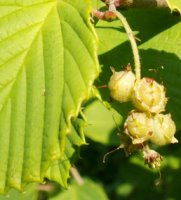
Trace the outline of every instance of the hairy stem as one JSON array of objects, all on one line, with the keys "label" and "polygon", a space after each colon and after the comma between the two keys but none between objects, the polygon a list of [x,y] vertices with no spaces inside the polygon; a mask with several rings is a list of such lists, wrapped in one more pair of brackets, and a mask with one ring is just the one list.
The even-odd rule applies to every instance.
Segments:
[{"label": "hairy stem", "polygon": [[126,19],[120,12],[116,11],[115,5],[114,4],[114,0],[110,0],[109,3],[109,10],[115,13],[115,14],[121,22],[123,25],[125,29],[129,39],[131,46],[133,54],[134,60],[135,73],[137,81],[139,81],[141,78],[141,66],[139,54],[138,49],[135,38],[133,32],[130,27]]},{"label": "hairy stem", "polygon": [[133,54],[134,58],[135,72],[136,77],[137,81],[140,80],[141,76],[141,67],[139,54],[138,49],[134,35],[126,19],[120,12],[116,11],[114,11],[114,12],[120,20],[122,23],[125,29],[131,44]]}]

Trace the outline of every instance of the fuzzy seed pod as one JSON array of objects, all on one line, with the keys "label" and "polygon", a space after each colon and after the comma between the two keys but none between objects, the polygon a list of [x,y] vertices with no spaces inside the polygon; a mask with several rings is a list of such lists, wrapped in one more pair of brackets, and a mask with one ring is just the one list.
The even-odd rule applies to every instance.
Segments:
[{"label": "fuzzy seed pod", "polygon": [[172,143],[177,143],[178,141],[174,136],[174,135],[176,131],[176,127],[174,122],[171,118],[171,115],[169,114],[163,115],[165,114],[157,114],[153,117],[152,124],[153,134],[150,139],[152,143],[156,144],[157,145],[164,145]]},{"label": "fuzzy seed pod", "polygon": [[152,134],[151,123],[151,119],[147,117],[148,116],[144,113],[135,112],[133,111],[128,117],[124,125],[125,129],[125,133],[130,137],[131,137],[132,141],[133,144],[137,144],[142,143],[145,141],[149,140]]},{"label": "fuzzy seed pod", "polygon": [[135,77],[134,73],[130,70],[126,69],[128,70],[117,72],[113,70],[113,75],[112,75],[108,84],[108,86],[110,90],[110,96],[114,99],[120,102],[127,102],[131,100],[131,96],[132,96],[133,89],[135,82]]},{"label": "fuzzy seed pod", "polygon": [[142,78],[140,81],[135,84],[132,97],[132,101],[134,106],[140,111],[155,113],[159,113],[165,110],[165,106],[167,101],[167,99],[165,96],[165,91],[163,85],[158,84],[157,82],[152,79],[148,78]]}]

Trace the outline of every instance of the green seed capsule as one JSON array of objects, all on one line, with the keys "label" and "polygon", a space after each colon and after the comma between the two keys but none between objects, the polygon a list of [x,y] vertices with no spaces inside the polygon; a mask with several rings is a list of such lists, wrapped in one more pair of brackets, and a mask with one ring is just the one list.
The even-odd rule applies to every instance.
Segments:
[{"label": "green seed capsule", "polygon": [[176,131],[176,127],[174,122],[171,118],[171,115],[169,114],[163,115],[165,114],[157,114],[153,117],[152,124],[153,134],[151,138],[150,137],[151,142],[157,145],[164,145],[172,143],[177,143],[178,141],[174,136],[174,135]]},{"label": "green seed capsule", "polygon": [[149,140],[152,134],[151,126],[151,122],[150,117],[149,119],[145,113],[134,112],[134,110],[128,117],[124,125],[125,129],[125,133],[130,137],[132,138],[132,140],[133,144],[137,144],[142,143],[145,141]]},{"label": "green seed capsule", "polygon": [[135,81],[135,77],[134,73],[130,70],[124,70],[126,71],[121,71],[119,72],[113,71],[113,75],[112,75],[108,84],[108,86],[110,90],[110,96],[114,99],[120,102],[127,102],[131,100],[131,98]]},{"label": "green seed capsule", "polygon": [[167,100],[166,96],[165,98],[165,93],[163,85],[158,84],[157,82],[152,79],[148,78],[144,78],[135,84],[132,97],[132,101],[134,105],[137,109],[141,111],[155,113],[159,113],[165,110],[165,107]]}]

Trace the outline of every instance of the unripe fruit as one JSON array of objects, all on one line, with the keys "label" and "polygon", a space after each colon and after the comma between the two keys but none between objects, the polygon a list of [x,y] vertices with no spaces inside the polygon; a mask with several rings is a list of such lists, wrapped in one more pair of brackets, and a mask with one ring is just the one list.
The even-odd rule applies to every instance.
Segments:
[{"label": "unripe fruit", "polygon": [[133,111],[128,117],[124,125],[125,129],[125,133],[130,137],[132,138],[132,143],[135,144],[143,143],[145,141],[149,140],[152,134],[151,123],[151,119],[147,117],[148,116],[144,113],[135,112]]},{"label": "unripe fruit", "polygon": [[166,115],[162,114],[157,114],[153,117],[152,124],[153,134],[150,139],[152,143],[156,144],[157,145],[164,145],[172,143],[177,143],[178,141],[174,136],[174,135],[176,131],[176,127],[174,122],[171,118],[171,115],[169,114]]},{"label": "unripe fruit", "polygon": [[132,97],[132,101],[135,107],[140,111],[144,111],[154,113],[159,113],[165,110],[165,107],[167,100],[166,96],[165,98],[165,93],[163,85],[158,84],[157,82],[152,79],[148,78],[142,78],[140,81],[135,84]]},{"label": "unripe fruit", "polygon": [[108,86],[110,90],[110,96],[114,99],[120,102],[126,102],[131,100],[131,98],[135,81],[135,76],[133,72],[130,70],[128,69],[124,71],[117,72],[113,70],[113,75],[112,75],[108,84]]}]

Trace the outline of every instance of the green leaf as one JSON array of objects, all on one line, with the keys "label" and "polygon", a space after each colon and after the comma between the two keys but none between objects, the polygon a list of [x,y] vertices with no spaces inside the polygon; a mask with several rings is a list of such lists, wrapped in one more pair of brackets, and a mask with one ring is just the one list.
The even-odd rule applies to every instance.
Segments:
[{"label": "green leaf", "polygon": [[6,199],[11,200],[37,200],[38,196],[38,185],[36,184],[31,184],[26,187],[24,192],[22,193],[21,193],[14,189],[10,190],[9,194],[5,196],[0,196],[0,200],[8,200]]},{"label": "green leaf", "polygon": [[0,193],[2,193],[11,187],[21,190],[26,183],[31,182],[42,182],[51,164],[65,158],[64,153],[66,135],[70,128],[70,121],[72,117],[78,115],[81,104],[84,99],[88,98],[91,90],[94,79],[98,76],[99,68],[96,56],[96,39],[95,34],[89,21],[90,2],[82,0],[31,0],[27,1],[21,0],[16,1],[12,0],[1,0],[0,3],[0,153],[1,157],[0,170]]},{"label": "green leaf", "polygon": [[111,108],[109,109],[99,101],[95,100],[96,101],[91,102],[85,107],[84,112],[86,118],[88,123],[85,127],[84,130],[85,135],[95,141],[98,142],[105,144],[112,145],[119,145],[120,143],[118,133],[119,131],[117,126],[122,124],[122,117],[118,112]]},{"label": "green leaf", "polygon": [[181,15],[181,1],[179,0],[166,0],[166,1],[168,5],[171,10],[172,11],[176,11],[180,13]]},{"label": "green leaf", "polygon": [[108,199],[104,191],[100,185],[92,181],[87,179],[86,181],[85,179],[83,185],[78,185],[75,183],[72,184],[68,190],[63,192],[56,196],[50,199],[51,200],[68,200],[66,199],[73,200],[91,200],[95,199],[104,200],[108,200]]},{"label": "green leaf", "polygon": [[82,122],[80,118],[79,120],[78,118],[73,120],[70,133],[66,136],[65,144],[65,148],[64,157],[59,161],[55,161],[49,168],[47,172],[46,177],[50,180],[57,182],[65,188],[67,188],[68,187],[67,182],[68,178],[70,177],[69,172],[73,162],[74,162],[75,158],[79,156],[79,149],[81,145],[85,144],[85,140],[82,134],[82,129],[80,123]]},{"label": "green leaf", "polygon": [[101,1],[97,0],[91,0],[92,4],[92,6],[94,9],[98,8],[102,6],[105,6],[105,3]]},{"label": "green leaf", "polygon": [[[166,88],[166,93],[169,98],[166,111],[171,113],[173,118],[175,121],[177,126],[177,130],[181,130],[181,125],[180,121],[181,117],[181,94],[180,90],[181,80],[180,78],[181,74],[181,53],[180,49],[181,39],[181,26],[180,17],[172,15],[167,10],[153,9],[147,9],[146,11],[139,9],[134,9],[123,12],[131,27],[135,32],[135,36],[140,39],[139,45],[142,68],[142,75],[155,78],[159,83],[163,82]],[[134,67],[133,61],[133,57],[129,41],[128,40],[123,27],[121,26],[121,22],[117,20],[111,23],[99,21],[96,26],[97,33],[100,39],[100,51],[99,58],[100,62],[103,66],[103,72],[101,75],[99,85],[103,85],[107,84],[111,75],[110,66],[113,66],[118,71],[124,68],[130,62]],[[126,111],[123,108],[124,105],[119,103],[113,102],[111,105],[120,113],[125,116]],[[105,100],[109,100],[109,91],[105,89],[106,90],[101,90]]]}]

